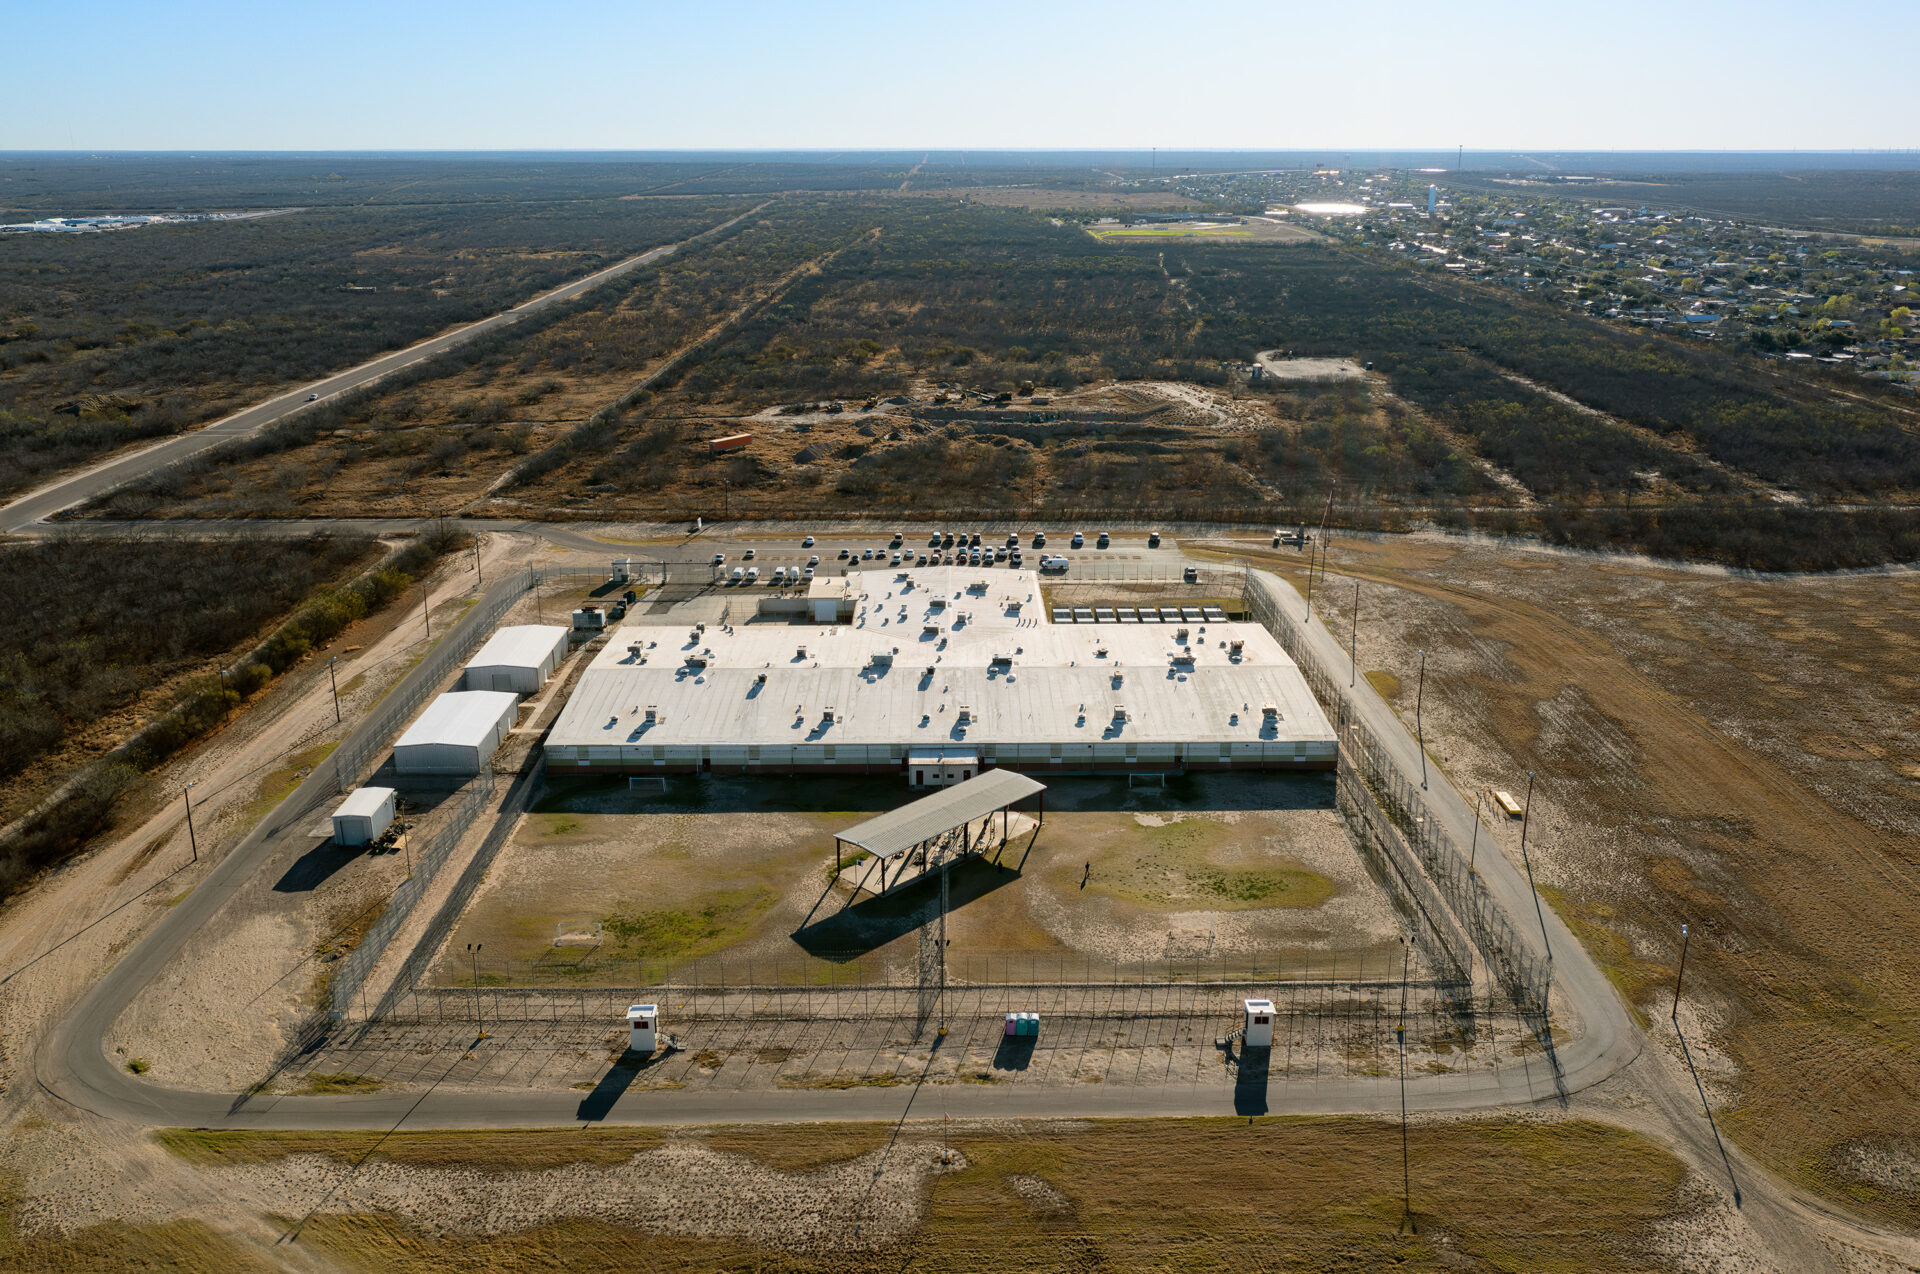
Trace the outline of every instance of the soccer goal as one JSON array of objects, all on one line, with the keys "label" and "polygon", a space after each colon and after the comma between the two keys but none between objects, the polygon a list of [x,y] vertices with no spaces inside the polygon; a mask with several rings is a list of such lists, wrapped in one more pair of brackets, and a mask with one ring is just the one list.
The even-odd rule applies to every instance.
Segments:
[{"label": "soccer goal", "polygon": [[1144,787],[1156,787],[1164,789],[1167,776],[1163,773],[1128,773],[1129,788]]},{"label": "soccer goal", "polygon": [[552,945],[556,947],[565,945],[597,947],[603,943],[603,921],[562,921],[556,923],[556,932]]},{"label": "soccer goal", "polygon": [[629,791],[638,789],[644,791],[665,794],[667,790],[667,780],[665,776],[653,775],[649,776],[629,776]]}]

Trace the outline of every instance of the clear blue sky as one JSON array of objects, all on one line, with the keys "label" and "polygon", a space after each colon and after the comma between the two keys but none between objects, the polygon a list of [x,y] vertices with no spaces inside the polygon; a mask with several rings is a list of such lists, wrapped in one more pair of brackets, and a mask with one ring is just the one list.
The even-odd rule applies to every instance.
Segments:
[{"label": "clear blue sky", "polygon": [[1214,0],[926,3],[758,2],[497,3],[493,0],[138,0],[0,0],[0,149],[485,149],[1158,147],[1448,147],[1536,149],[1834,149],[1920,146],[1913,73],[1920,4],[1757,0],[1489,0],[1469,5],[1348,0]]}]

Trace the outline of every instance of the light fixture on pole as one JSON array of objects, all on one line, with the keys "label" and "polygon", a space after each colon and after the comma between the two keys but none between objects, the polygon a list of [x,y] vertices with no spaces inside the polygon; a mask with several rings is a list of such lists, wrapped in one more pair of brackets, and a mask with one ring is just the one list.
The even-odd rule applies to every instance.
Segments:
[{"label": "light fixture on pole", "polygon": [[1677,1014],[1680,998],[1689,939],[1689,926],[1683,923],[1682,928],[1683,943],[1678,972],[1676,978],[1676,988],[1671,1018],[1677,1030]]}]

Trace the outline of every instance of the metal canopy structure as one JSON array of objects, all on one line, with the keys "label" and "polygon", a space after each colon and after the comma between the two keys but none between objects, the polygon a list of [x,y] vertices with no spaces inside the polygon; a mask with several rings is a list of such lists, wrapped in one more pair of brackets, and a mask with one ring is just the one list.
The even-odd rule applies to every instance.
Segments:
[{"label": "metal canopy structure", "polygon": [[894,857],[942,834],[1045,790],[1045,784],[1010,770],[994,769],[846,829],[836,837],[879,857]]},{"label": "metal canopy structure", "polygon": [[[877,858],[879,890],[865,884],[866,872],[854,888],[879,893],[888,889],[887,860],[909,856],[894,872],[893,886],[906,882],[910,867],[928,872],[952,859],[988,850],[994,813],[1002,815],[997,843],[1004,844],[1011,830],[1008,810],[1015,802],[1045,792],[1045,784],[1011,770],[994,769],[856,825],[836,835],[836,872],[843,868],[843,844],[852,844]],[[1033,824],[1036,834],[1045,809],[1042,803]]]}]

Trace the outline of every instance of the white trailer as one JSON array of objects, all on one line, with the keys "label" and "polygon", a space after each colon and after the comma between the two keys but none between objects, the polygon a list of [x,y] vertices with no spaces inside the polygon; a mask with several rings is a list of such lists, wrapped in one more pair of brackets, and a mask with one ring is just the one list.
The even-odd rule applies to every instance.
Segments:
[{"label": "white trailer", "polygon": [[394,789],[385,787],[363,787],[351,792],[332,815],[333,841],[340,846],[362,846],[374,844],[394,821],[396,793]]},{"label": "white trailer", "polygon": [[511,692],[470,691],[446,693],[435,699],[394,745],[395,770],[402,774],[441,775],[472,775],[480,773],[506,738],[518,714],[519,696]]},{"label": "white trailer", "polygon": [[568,647],[569,629],[558,625],[515,625],[497,630],[465,666],[461,689],[468,691],[506,691],[524,695],[538,692],[564,659]]}]

